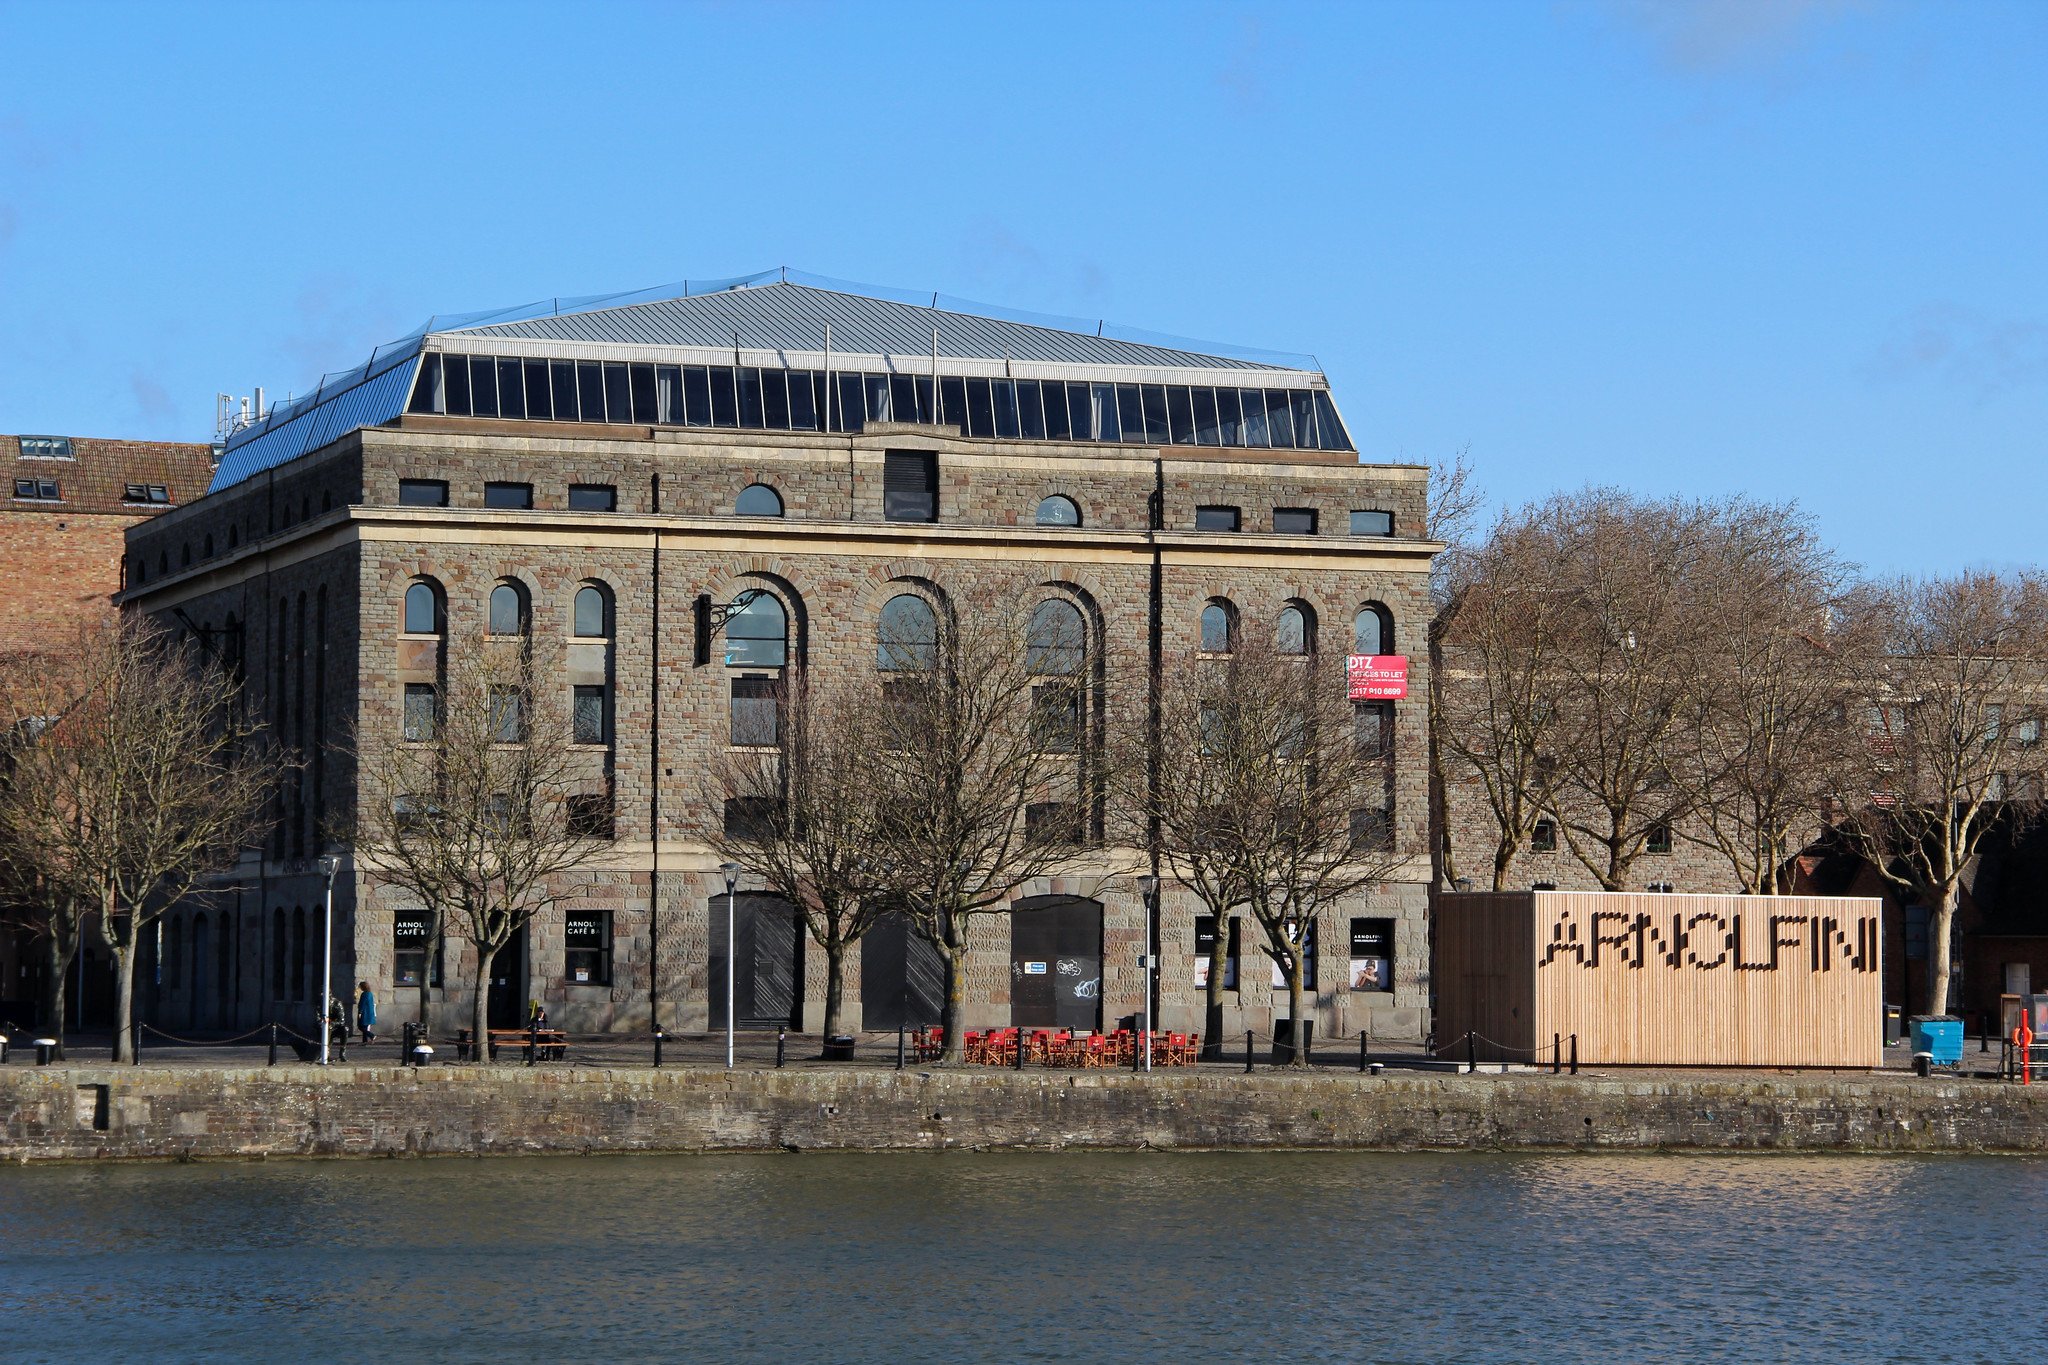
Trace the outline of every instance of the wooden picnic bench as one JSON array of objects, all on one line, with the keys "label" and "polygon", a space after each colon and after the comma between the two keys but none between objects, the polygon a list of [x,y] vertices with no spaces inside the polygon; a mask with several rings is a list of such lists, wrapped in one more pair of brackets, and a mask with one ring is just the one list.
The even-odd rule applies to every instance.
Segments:
[{"label": "wooden picnic bench", "polygon": [[565,1056],[568,1039],[564,1031],[549,1029],[533,1030],[517,1028],[513,1029],[491,1029],[487,1031],[488,1059],[495,1062],[500,1049],[511,1049],[523,1054],[528,1044],[537,1044],[536,1061],[560,1060]]}]

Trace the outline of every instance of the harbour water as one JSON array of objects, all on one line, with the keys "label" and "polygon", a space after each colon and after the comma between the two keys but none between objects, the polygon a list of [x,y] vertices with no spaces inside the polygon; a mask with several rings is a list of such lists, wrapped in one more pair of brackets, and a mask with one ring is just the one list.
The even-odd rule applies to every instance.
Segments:
[{"label": "harbour water", "polygon": [[2035,1159],[1311,1154],[947,1154],[643,1157],[38,1167],[0,1170],[0,1351],[8,1360],[567,1360],[1044,1361],[1242,1359],[1313,1361],[2024,1360],[2048,1351],[2048,1161]]}]

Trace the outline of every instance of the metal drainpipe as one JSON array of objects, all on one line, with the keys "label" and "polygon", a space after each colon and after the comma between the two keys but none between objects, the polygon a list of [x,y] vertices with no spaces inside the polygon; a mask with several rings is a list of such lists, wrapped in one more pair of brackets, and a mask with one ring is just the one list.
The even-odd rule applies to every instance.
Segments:
[{"label": "metal drainpipe", "polygon": [[[658,519],[654,527],[651,563],[650,680],[649,799],[650,869],[649,932],[650,979],[649,983],[650,1027],[659,1030],[659,796],[661,780],[660,755],[660,708],[659,675],[661,631],[660,611],[661,563]],[[651,515],[657,519],[661,511],[659,470],[650,473]],[[618,624],[614,621],[614,650],[617,646]]]}]

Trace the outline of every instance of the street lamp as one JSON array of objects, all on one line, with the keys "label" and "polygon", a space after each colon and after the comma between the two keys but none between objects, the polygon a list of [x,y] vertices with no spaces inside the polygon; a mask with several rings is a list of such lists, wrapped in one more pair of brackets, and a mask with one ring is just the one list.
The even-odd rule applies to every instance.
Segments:
[{"label": "street lamp", "polygon": [[736,887],[740,871],[739,866],[731,861],[719,864],[725,887],[727,904],[727,970],[725,1010],[726,1016],[726,1063],[729,1070],[735,1065],[734,977],[736,968],[735,920],[734,909]]},{"label": "street lamp", "polygon": [[1158,889],[1158,877],[1147,874],[1139,876],[1136,881],[1145,909],[1144,992],[1144,1027],[1143,1066],[1146,1071],[1152,1070],[1152,1039],[1153,1029],[1152,1010],[1154,959],[1153,954],[1152,927]]},{"label": "street lamp", "polygon": [[331,990],[333,898],[334,881],[340,865],[340,857],[330,854],[317,857],[316,865],[325,878],[325,896],[321,1014],[321,1034],[319,1065],[326,1066],[329,1062],[329,1048],[331,1032],[331,1020],[329,1016],[332,994]]}]

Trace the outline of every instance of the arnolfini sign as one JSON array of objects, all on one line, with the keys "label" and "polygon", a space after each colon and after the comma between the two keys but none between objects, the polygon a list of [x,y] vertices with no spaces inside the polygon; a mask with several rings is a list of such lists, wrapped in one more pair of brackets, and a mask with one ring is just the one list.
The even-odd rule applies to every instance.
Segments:
[{"label": "arnolfini sign", "polygon": [[1399,700],[1407,697],[1408,660],[1405,656],[1353,655],[1348,656],[1347,673],[1349,700]]},{"label": "arnolfini sign", "polygon": [[1876,899],[1532,891],[1439,895],[1436,908],[1439,1040],[1476,1033],[1481,1058],[1544,1063],[1574,1037],[1580,1062],[1595,1064],[1875,1068],[1881,1065],[1881,927]]}]

